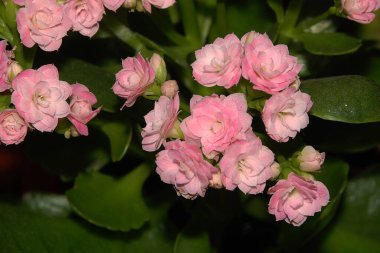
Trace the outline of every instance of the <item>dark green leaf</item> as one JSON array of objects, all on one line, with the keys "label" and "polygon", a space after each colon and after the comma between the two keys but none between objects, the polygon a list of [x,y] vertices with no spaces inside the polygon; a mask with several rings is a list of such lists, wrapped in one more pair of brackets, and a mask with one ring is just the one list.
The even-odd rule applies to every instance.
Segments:
[{"label": "dark green leaf", "polygon": [[211,248],[209,240],[209,236],[207,232],[203,231],[204,232],[192,234],[191,232],[187,231],[183,231],[178,234],[175,245],[174,252],[175,253],[191,253],[195,252],[200,253],[209,253],[211,252]]},{"label": "dark green leaf", "polygon": [[39,193],[33,192],[24,194],[22,199],[24,203],[25,203],[29,206],[31,210],[48,215],[53,216],[66,216],[70,214],[71,210],[69,203],[64,195],[53,194]]},{"label": "dark green leaf", "polygon": [[306,50],[314,54],[319,55],[341,55],[350,53],[354,52],[361,47],[361,40],[354,38],[342,33],[324,33],[316,34],[308,33],[304,33],[296,36],[297,38],[303,42]]},{"label": "dark green leaf", "polygon": [[365,77],[359,76],[338,76],[334,77],[308,80],[303,82],[302,81],[301,90],[309,94],[313,102],[313,106],[311,110],[311,114],[323,119],[351,123],[367,123],[380,121],[380,85]]},{"label": "dark green leaf", "polygon": [[111,177],[97,172],[82,174],[76,180],[74,188],[67,192],[68,199],[73,208],[77,213],[90,222],[99,226],[105,227],[111,230],[127,231],[140,228],[150,217],[149,211],[144,201],[142,194],[142,186],[151,170],[150,166],[146,164],[142,164],[122,178],[118,180]]},{"label": "dark green leaf", "polygon": [[70,83],[74,83],[78,82],[85,85],[96,95],[98,102],[96,106],[103,106],[102,109],[109,112],[116,112],[120,110],[122,102],[112,91],[112,87],[115,81],[115,75],[110,73],[99,67],[78,59],[70,59],[63,63],[60,67],[60,78]]}]

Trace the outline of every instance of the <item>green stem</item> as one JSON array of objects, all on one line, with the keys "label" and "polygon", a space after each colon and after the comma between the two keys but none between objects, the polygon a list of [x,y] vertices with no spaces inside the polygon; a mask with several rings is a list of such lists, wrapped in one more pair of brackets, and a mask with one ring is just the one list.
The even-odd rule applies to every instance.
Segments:
[{"label": "green stem", "polygon": [[300,30],[303,31],[328,18],[328,17],[336,12],[336,7],[332,6],[334,7],[331,7],[320,15],[310,20],[303,22],[299,27]]},{"label": "green stem", "polygon": [[[279,40],[282,42],[287,43],[288,38],[289,38],[293,32],[297,23],[303,4],[303,0],[291,0],[286,11],[284,21],[280,27],[280,36]],[[284,38],[284,36],[287,37],[287,38]]]},{"label": "green stem", "polygon": [[183,26],[186,36],[189,40],[194,46],[195,47],[199,47],[200,45],[199,46],[201,39],[201,34],[200,29],[198,23],[196,10],[195,9],[194,0],[179,0],[178,3],[180,9],[183,25]]}]

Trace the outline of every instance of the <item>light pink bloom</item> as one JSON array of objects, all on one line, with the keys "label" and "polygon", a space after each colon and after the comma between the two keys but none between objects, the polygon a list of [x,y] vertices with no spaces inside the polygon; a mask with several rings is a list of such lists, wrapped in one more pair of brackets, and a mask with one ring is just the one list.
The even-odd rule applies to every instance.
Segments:
[{"label": "light pink bloom", "polygon": [[106,8],[115,12],[116,12],[117,8],[118,10],[124,2],[126,0],[103,0],[103,3]]},{"label": "light pink bloom", "polygon": [[54,65],[50,64],[49,65],[45,65],[36,70],[29,69],[22,72],[16,76],[12,83],[13,91],[11,98],[12,103],[14,104],[18,112],[25,120],[33,125],[37,130],[50,132],[54,130],[57,125],[59,119],[67,116],[70,112],[70,108],[66,100],[72,94],[72,87],[66,82],[59,80],[58,71]]},{"label": "light pink bloom", "polygon": [[148,151],[155,151],[159,149],[162,144],[166,140],[176,121],[179,110],[179,97],[177,93],[174,98],[170,98],[166,96],[161,96],[155,104],[154,109],[152,110],[144,117],[146,122],[146,127],[142,129],[141,134],[143,138],[142,143],[143,150]]},{"label": "light pink bloom", "polygon": [[327,205],[329,198],[329,192],[325,185],[318,181],[308,180],[298,176],[291,172],[286,180],[283,179],[278,181],[276,185],[272,187],[268,190],[268,194],[273,194],[269,202],[269,213],[275,215],[277,221],[284,220],[288,223],[298,227],[304,223],[308,216],[312,216],[317,212],[321,211],[322,207]]},{"label": "light pink bloom", "polygon": [[196,81],[207,87],[218,86],[222,86],[228,89],[239,82],[241,75],[241,65],[243,49],[239,39],[234,34],[230,34],[223,38],[217,38],[213,44],[209,44],[198,50],[195,53],[196,60],[191,65],[193,69],[193,75]]},{"label": "light pink bloom", "polygon": [[341,0],[342,9],[347,16],[348,19],[358,22],[358,23],[367,24],[373,21],[374,20],[376,15],[372,12],[375,12],[380,6],[380,1],[378,0]]},{"label": "light pink bloom", "polygon": [[297,58],[290,55],[286,45],[276,45],[274,46],[266,34],[262,35],[257,33],[244,36],[245,49],[242,64],[242,74],[245,79],[249,80],[254,84],[253,89],[260,90],[270,94],[274,94],[286,88],[296,80],[298,74],[302,68],[302,65],[297,63]]},{"label": "light pink bloom", "polygon": [[207,157],[211,159],[216,157],[219,153],[223,153],[229,145],[235,141],[248,139],[247,138],[246,132],[251,130],[252,117],[247,112],[247,103],[244,95],[240,93],[236,93],[226,96],[221,95],[220,97],[214,94],[214,95],[207,97],[203,97],[196,95],[193,96],[190,102],[191,115],[183,120],[181,124],[181,128],[187,141],[201,145],[202,150]]},{"label": "light pink bloom", "polygon": [[25,5],[26,0],[13,0],[14,3],[21,6]]},{"label": "light pink bloom", "polygon": [[71,27],[71,20],[65,15],[63,7],[54,0],[27,0],[24,7],[17,12],[17,28],[20,34],[21,41],[25,46],[31,48],[36,42],[43,51],[51,51],[58,50],[61,45],[63,38]]},{"label": "light pink bloom", "polygon": [[237,141],[231,144],[226,150],[219,164],[222,174],[222,181],[227,190],[233,190],[237,187],[246,194],[255,194],[263,192],[266,184],[266,181],[272,177],[272,171],[271,166],[274,161],[274,155],[267,147],[263,146],[259,138],[255,137],[249,140]]},{"label": "light pink bloom", "polygon": [[92,110],[92,106],[97,103],[96,96],[90,92],[88,88],[81,84],[77,83],[72,85],[72,95],[70,101],[70,107],[71,111],[67,118],[74,126],[79,134],[86,136],[88,135],[88,128],[86,124],[97,115],[101,111],[101,107],[97,108],[96,110]]},{"label": "light pink bloom", "polygon": [[91,37],[97,32],[99,28],[99,24],[105,12],[103,4],[101,0],[70,0],[65,2],[64,6],[67,16],[71,19],[73,27],[72,27],[74,31],[78,31],[81,34],[85,36]]},{"label": "light pink bloom", "polygon": [[279,142],[288,142],[289,137],[294,138],[299,131],[307,126],[309,122],[309,118],[307,112],[312,108],[312,102],[309,95],[300,91],[296,91],[292,88],[289,88],[279,93],[275,94],[265,102],[262,117],[268,135],[273,139]]},{"label": "light pink bloom", "polygon": [[155,74],[153,69],[150,63],[142,57],[140,53],[135,57],[129,57],[123,60],[122,59],[122,63],[123,69],[119,71],[116,75],[116,81],[112,88],[114,93],[119,96],[126,99],[125,103],[121,109],[125,106],[130,107],[134,104],[137,98],[143,94],[149,85],[153,83],[155,78]]},{"label": "light pink bloom", "polygon": [[151,13],[151,7],[152,5],[156,7],[156,8],[163,9],[168,8],[173,5],[176,1],[177,0],[142,0],[142,2],[144,9],[150,13]]},{"label": "light pink bloom", "polygon": [[173,184],[178,194],[188,199],[194,199],[198,196],[204,197],[207,188],[210,180],[212,179],[212,174],[217,172],[216,168],[215,168],[204,159],[201,151],[198,146],[190,144],[186,142],[178,140],[164,143],[165,149],[157,154],[156,162],[157,166],[156,171],[159,174],[162,181],[168,184]]},{"label": "light pink bloom", "polygon": [[10,51],[6,50],[7,43],[5,40],[1,40],[3,41],[0,41],[0,92],[7,90],[10,88],[10,84],[8,78],[8,68],[11,61],[10,59],[11,53]]},{"label": "light pink bloom", "polygon": [[298,160],[300,163],[300,169],[307,172],[312,172],[317,171],[322,167],[320,166],[324,163],[325,157],[325,153],[323,152],[321,153],[316,150],[311,146],[305,146],[301,152],[298,156]]},{"label": "light pink bloom", "polygon": [[13,144],[18,144],[23,141],[27,133],[28,127],[27,123],[21,118],[15,109],[6,109],[0,113],[0,142],[6,144],[6,145]]}]

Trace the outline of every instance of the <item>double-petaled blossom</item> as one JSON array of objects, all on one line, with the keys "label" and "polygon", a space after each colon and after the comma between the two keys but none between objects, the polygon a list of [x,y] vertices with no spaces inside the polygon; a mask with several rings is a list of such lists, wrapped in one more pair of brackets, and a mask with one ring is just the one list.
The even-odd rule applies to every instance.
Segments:
[{"label": "double-petaled blossom", "polygon": [[356,22],[364,24],[368,24],[374,20],[376,16],[374,12],[378,9],[380,8],[380,1],[378,0],[341,0],[342,11],[347,15],[347,18]]},{"label": "double-petaled blossom", "polygon": [[23,141],[27,133],[28,128],[28,124],[21,118],[16,109],[7,109],[1,112],[0,113],[0,143],[3,143],[7,145],[12,144],[18,144]]},{"label": "double-petaled blossom", "polygon": [[286,222],[295,226],[300,226],[305,222],[308,216],[312,216],[317,212],[321,211],[322,207],[327,205],[329,198],[329,192],[326,186],[322,183],[318,181],[310,180],[298,176],[293,173],[290,173],[287,179],[282,179],[277,182],[277,184],[269,189],[267,193],[273,195],[269,202],[269,213],[275,215],[277,221],[281,220],[285,220]]},{"label": "double-petaled blossom", "polygon": [[164,144],[165,150],[160,151],[157,155],[156,160],[157,167],[156,171],[159,175],[162,181],[168,184],[172,184],[175,188],[178,194],[188,199],[194,199],[198,196],[204,197],[205,193],[213,174],[217,172],[216,168],[214,167],[204,159],[201,151],[197,145],[191,144],[178,140],[168,142]]},{"label": "double-petaled blossom", "polygon": [[193,75],[196,81],[207,87],[211,87],[216,85],[224,87],[228,89],[239,82],[241,75],[241,65],[243,49],[239,39],[234,34],[230,34],[223,38],[217,38],[213,44],[209,44],[198,50],[195,53],[196,60],[192,63]]},{"label": "double-petaled blossom", "polygon": [[142,4],[144,8],[147,12],[151,13],[152,9],[152,5],[157,8],[161,9],[165,9],[168,8],[174,4],[175,4],[176,0],[142,0]]},{"label": "double-petaled blossom", "polygon": [[1,40],[3,41],[0,41],[0,92],[4,91],[10,88],[10,85],[8,77],[8,68],[11,62],[10,58],[11,54],[10,51],[6,50],[7,43],[5,40]]},{"label": "double-petaled blossom", "polygon": [[54,65],[51,64],[45,65],[36,70],[30,69],[25,70],[16,76],[12,83],[12,86],[14,90],[11,96],[11,101],[15,106],[19,114],[23,118],[39,131],[46,131],[50,132],[54,130],[58,123],[58,119],[65,117],[70,114],[70,106],[66,101],[72,92],[72,87],[66,82],[60,81],[57,68]]}]

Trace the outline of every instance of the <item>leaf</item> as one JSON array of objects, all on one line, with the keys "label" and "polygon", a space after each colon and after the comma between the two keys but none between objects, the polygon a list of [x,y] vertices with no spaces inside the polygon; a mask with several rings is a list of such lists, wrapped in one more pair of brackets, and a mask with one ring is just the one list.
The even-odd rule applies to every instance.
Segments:
[{"label": "leaf", "polygon": [[209,240],[209,236],[207,232],[203,231],[204,232],[192,234],[192,231],[188,231],[184,230],[178,234],[175,245],[174,249],[174,253],[191,253],[195,252],[200,253],[209,253],[211,252],[211,248]]},{"label": "leaf", "polygon": [[284,11],[283,4],[282,0],[267,0],[267,2],[270,8],[275,12],[277,21],[278,23],[282,23],[284,19]]},{"label": "leaf", "polygon": [[123,231],[127,231],[140,228],[144,223],[150,219],[149,211],[144,201],[141,190],[144,182],[151,171],[150,165],[142,164],[122,178],[118,180],[106,175],[97,172],[81,174],[75,181],[75,186],[70,190],[66,194],[71,205],[78,214],[93,224],[112,230]]},{"label": "leaf", "polygon": [[30,209],[47,215],[54,216],[66,216],[70,214],[71,210],[69,203],[67,200],[66,196],[62,195],[54,194],[39,193],[35,192],[31,192],[23,195],[22,199],[24,203],[28,205]]},{"label": "leaf", "polygon": [[309,33],[303,33],[299,35],[296,35],[297,39],[302,41],[306,50],[313,54],[320,55],[341,55],[350,53],[354,52],[361,47],[361,40],[354,38],[342,33],[321,33],[317,34]]},{"label": "leaf", "polygon": [[60,73],[60,79],[64,80],[70,83],[74,83],[78,82],[83,84],[87,86],[96,96],[98,101],[95,107],[103,106],[102,109],[108,112],[118,112],[122,105],[122,101],[113,93],[111,88],[115,81],[115,75],[112,74],[99,67],[78,59],[73,58],[66,61],[59,67]]},{"label": "leaf", "polygon": [[349,123],[363,123],[376,122],[380,121],[380,85],[369,79],[361,76],[338,76],[336,77],[332,77],[316,79],[313,79],[302,82],[301,90],[309,94],[313,102],[313,106],[310,113],[313,115],[323,119]]},{"label": "leaf", "polygon": [[11,95],[8,93],[0,93],[0,111],[4,111],[2,110],[9,108],[9,106],[11,102]]},{"label": "leaf", "polygon": [[349,168],[347,164],[339,160],[329,159],[326,160],[320,173],[315,174],[316,179],[324,183],[329,190],[330,196],[330,200],[328,205],[322,209],[322,212],[318,213],[312,217],[308,217],[308,219],[304,224],[299,227],[294,227],[288,224],[284,224],[281,229],[278,241],[280,247],[287,252],[295,252],[306,243],[318,234],[321,230],[327,226],[334,216],[339,203],[340,198],[346,186],[348,173]]}]

